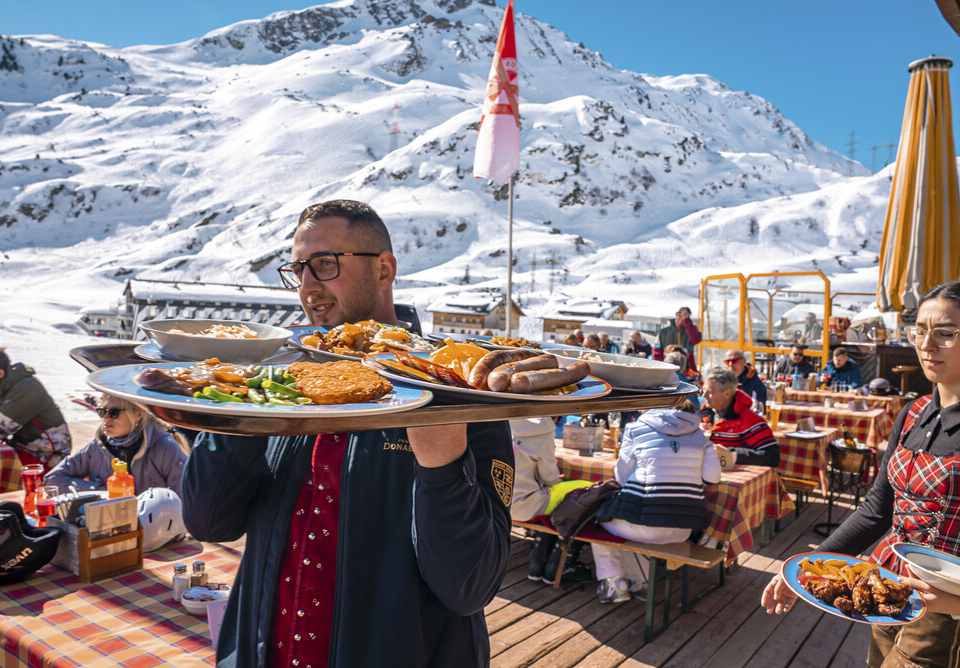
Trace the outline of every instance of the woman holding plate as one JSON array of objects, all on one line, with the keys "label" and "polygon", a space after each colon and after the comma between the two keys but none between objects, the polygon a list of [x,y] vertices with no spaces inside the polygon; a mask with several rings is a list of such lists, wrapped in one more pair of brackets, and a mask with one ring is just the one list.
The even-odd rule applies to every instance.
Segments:
[{"label": "woman holding plate", "polygon": [[[934,385],[934,392],[905,407],[896,420],[877,479],[861,506],[817,549],[826,552],[857,555],[882,537],[870,560],[904,576],[909,572],[891,547],[900,542],[918,543],[953,554],[960,554],[960,339],[960,280],[940,284],[921,299],[915,326],[906,328],[908,340],[914,343],[925,375]],[[957,666],[960,637],[960,599],[910,578],[901,580],[923,592],[934,593],[927,600],[928,613],[913,623],[898,626],[874,624],[868,656],[869,666]],[[765,588],[761,601],[768,613],[782,614],[792,608],[797,596],[777,574]]]}]

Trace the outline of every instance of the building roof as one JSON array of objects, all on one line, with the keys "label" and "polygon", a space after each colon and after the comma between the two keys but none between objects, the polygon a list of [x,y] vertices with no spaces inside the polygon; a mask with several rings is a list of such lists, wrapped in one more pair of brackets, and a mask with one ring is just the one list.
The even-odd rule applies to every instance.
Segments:
[{"label": "building roof", "polygon": [[[430,312],[439,312],[468,315],[488,315],[504,303],[504,295],[500,293],[480,292],[466,292],[453,296],[445,296],[431,303],[426,310]],[[519,312],[520,310],[514,302],[514,306]]]},{"label": "building roof", "polygon": [[552,313],[545,313],[542,317],[552,319],[577,319],[600,318],[610,318],[621,307],[625,307],[625,302],[617,300],[583,300],[579,301],[571,301],[557,306]]},{"label": "building roof", "polygon": [[184,281],[172,281],[137,279],[129,279],[123,292],[138,300],[145,301],[151,299],[158,301],[166,301],[181,300],[243,304],[247,303],[262,304],[292,305],[299,307],[300,303],[298,293],[284,288],[267,286],[236,285],[213,283],[200,283]]}]

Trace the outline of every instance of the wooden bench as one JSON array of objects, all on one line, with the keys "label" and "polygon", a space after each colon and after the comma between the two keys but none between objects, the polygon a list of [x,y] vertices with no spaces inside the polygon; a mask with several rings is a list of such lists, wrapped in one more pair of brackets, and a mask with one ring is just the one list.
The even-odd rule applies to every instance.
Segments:
[{"label": "wooden bench", "polygon": [[[803,479],[780,476],[786,490],[796,493],[795,513],[795,517],[798,517],[802,508],[807,502],[807,494],[815,490],[821,486],[819,482]],[[778,532],[780,523],[777,519],[776,526]]]},{"label": "wooden bench", "polygon": [[[577,536],[576,540],[588,543],[601,545],[649,557],[648,586],[645,619],[645,638],[647,643],[669,626],[672,573],[676,570],[681,570],[681,612],[686,613],[696,601],[724,584],[725,569],[722,564],[726,555],[726,550],[709,548],[686,542],[660,545],[640,543],[621,539],[594,525],[587,531]],[[719,566],[719,582],[702,592],[691,601],[689,594],[689,577],[688,570],[690,566],[706,569]],[[667,568],[664,583],[663,625],[656,631],[653,627],[654,600],[661,566]],[[558,535],[553,527],[538,521],[525,521],[513,520],[514,526],[537,532]],[[559,587],[563,570],[561,565],[554,581],[554,587]]]}]

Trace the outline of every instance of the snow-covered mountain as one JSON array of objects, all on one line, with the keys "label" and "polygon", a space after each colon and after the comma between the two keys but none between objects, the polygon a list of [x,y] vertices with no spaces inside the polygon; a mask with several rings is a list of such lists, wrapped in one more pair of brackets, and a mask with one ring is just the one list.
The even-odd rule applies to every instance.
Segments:
[{"label": "snow-covered mountain", "polygon": [[[507,213],[505,191],[473,177],[472,166],[481,102],[502,11],[489,0],[339,0],[333,3],[242,22],[176,45],[117,48],[47,36],[0,36],[0,301],[23,293],[78,308],[120,288],[126,277],[279,284],[275,268],[287,256],[296,216],[309,203],[339,197],[370,201],[390,226],[401,269],[397,298],[424,307],[442,294],[505,284]],[[657,314],[674,312],[674,297],[694,297],[704,274],[821,268],[843,289],[873,291],[889,181],[814,141],[768,102],[702,74],[666,77],[615,70],[596,53],[530,16],[517,15],[523,150],[514,211],[515,291],[527,313],[534,315],[569,297],[616,297]]]}]

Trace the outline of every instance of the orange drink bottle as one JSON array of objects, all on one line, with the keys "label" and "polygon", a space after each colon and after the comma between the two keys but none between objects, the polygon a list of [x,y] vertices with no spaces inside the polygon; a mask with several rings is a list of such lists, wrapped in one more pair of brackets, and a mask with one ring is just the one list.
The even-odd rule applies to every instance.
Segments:
[{"label": "orange drink bottle", "polygon": [[35,493],[41,482],[43,474],[43,466],[39,464],[30,464],[22,467],[21,480],[25,494],[23,508],[25,513],[32,513],[36,512],[35,501]]},{"label": "orange drink bottle", "polygon": [[129,496],[135,496],[135,489],[134,478],[131,474],[127,472],[127,463],[117,458],[113,458],[111,464],[115,473],[108,477],[106,484],[109,499],[117,498]]}]

